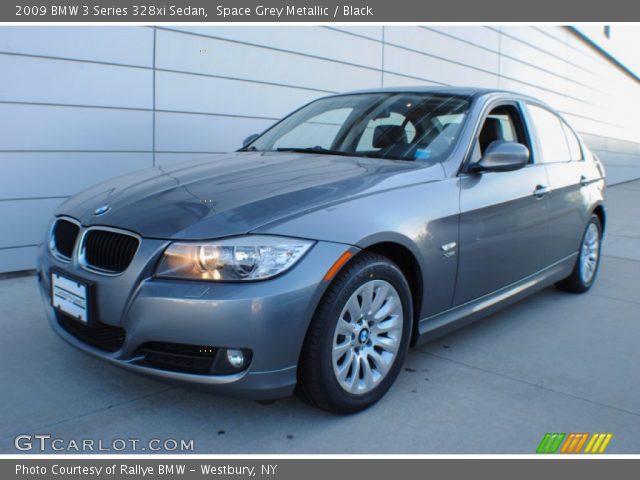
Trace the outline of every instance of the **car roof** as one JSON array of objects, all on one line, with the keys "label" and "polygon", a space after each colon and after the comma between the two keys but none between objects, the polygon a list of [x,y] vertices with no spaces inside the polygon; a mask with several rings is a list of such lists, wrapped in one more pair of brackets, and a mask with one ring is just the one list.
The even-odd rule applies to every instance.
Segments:
[{"label": "car roof", "polygon": [[501,94],[510,96],[521,99],[527,99],[532,100],[538,103],[544,103],[539,100],[524,94],[507,90],[476,87],[437,86],[404,86],[400,87],[396,87],[378,88],[361,90],[341,93],[335,95],[344,95],[370,93],[434,93],[459,96],[472,97],[494,94]]}]

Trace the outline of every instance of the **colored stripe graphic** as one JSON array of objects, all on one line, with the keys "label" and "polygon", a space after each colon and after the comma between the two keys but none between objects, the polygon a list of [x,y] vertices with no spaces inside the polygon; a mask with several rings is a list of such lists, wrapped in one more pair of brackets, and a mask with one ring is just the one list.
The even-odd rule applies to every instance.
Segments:
[{"label": "colored stripe graphic", "polygon": [[608,445],[613,435],[610,433],[595,433],[591,438],[585,449],[584,453],[590,453],[592,454],[603,453]]},{"label": "colored stripe graphic", "polygon": [[584,433],[546,433],[543,438],[538,447],[535,453],[546,454],[558,453],[567,454],[580,454],[586,443],[586,446],[583,453],[590,454],[595,454],[604,453],[613,436],[611,433],[595,433],[592,435]]},{"label": "colored stripe graphic", "polygon": [[569,433],[571,434],[568,434],[567,438],[560,451],[560,453],[571,453],[569,452],[573,450],[572,449],[576,442],[576,438],[577,434],[573,433]]},{"label": "colored stripe graphic", "polygon": [[571,453],[581,453],[579,452],[583,449],[582,448],[589,436],[589,434],[587,433],[583,433],[579,435],[581,435],[581,438],[578,443],[575,449],[576,450]]},{"label": "colored stripe graphic", "polygon": [[546,433],[541,442],[536,452],[537,453],[555,453],[560,445],[566,434],[564,433]]},{"label": "colored stripe graphic", "polygon": [[546,447],[552,435],[551,433],[546,433],[543,438],[538,447],[536,451],[536,453],[546,453]]},{"label": "colored stripe graphic", "polygon": [[571,433],[568,437],[560,452],[561,453],[569,453],[571,454],[576,453],[580,453],[582,446],[590,434],[586,433]]}]

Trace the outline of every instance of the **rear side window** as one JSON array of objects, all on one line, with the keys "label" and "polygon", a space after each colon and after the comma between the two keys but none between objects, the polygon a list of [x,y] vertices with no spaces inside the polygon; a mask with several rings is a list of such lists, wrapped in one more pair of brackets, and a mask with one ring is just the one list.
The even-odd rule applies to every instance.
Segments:
[{"label": "rear side window", "polygon": [[572,161],[577,161],[583,158],[582,152],[579,140],[573,132],[565,122],[562,122],[562,124],[567,141]]},{"label": "rear side window", "polygon": [[539,142],[541,149],[542,159],[543,163],[564,162],[570,161],[572,157],[567,140],[562,122],[558,116],[543,108],[533,105],[529,105],[529,109],[538,137]]}]

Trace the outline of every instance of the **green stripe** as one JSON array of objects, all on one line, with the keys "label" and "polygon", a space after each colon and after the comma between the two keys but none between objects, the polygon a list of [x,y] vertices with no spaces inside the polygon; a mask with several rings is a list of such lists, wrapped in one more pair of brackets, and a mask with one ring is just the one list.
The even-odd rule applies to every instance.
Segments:
[{"label": "green stripe", "polygon": [[553,435],[550,433],[546,433],[538,447],[536,453],[545,453],[545,448],[547,443]]},{"label": "green stripe", "polygon": [[566,435],[565,433],[560,433],[555,440],[549,451],[549,453],[554,453],[557,451]]},{"label": "green stripe", "polygon": [[546,433],[543,438],[536,451],[536,453],[556,453],[566,435],[565,433]]}]

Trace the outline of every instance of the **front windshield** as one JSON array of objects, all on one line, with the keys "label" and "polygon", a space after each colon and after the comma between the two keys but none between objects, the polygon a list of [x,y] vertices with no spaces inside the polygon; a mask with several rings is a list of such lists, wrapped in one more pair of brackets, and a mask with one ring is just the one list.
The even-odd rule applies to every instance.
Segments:
[{"label": "front windshield", "polygon": [[323,98],[311,103],[282,120],[243,149],[253,151],[295,151],[393,159],[438,162],[444,160],[450,153],[457,139],[469,108],[469,97],[429,93],[362,93]]}]

